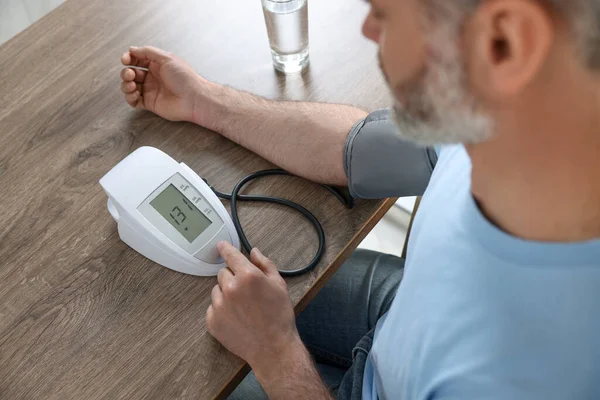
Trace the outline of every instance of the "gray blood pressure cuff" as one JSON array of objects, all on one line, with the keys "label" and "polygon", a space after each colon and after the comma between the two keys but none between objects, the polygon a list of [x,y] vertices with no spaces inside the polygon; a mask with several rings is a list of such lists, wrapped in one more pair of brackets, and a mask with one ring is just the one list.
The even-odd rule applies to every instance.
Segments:
[{"label": "gray blood pressure cuff", "polygon": [[346,142],[344,154],[344,165],[349,184],[350,193],[356,198],[373,199],[423,195],[437,161],[437,155],[434,147],[423,147],[401,138],[397,133],[397,128],[393,120],[390,110],[379,110],[372,113],[353,127]]}]

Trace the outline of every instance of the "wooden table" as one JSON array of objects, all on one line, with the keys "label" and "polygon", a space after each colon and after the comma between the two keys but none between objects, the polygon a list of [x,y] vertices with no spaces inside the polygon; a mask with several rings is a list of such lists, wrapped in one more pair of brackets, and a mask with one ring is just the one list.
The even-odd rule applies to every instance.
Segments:
[{"label": "wooden table", "polygon": [[[389,99],[377,67],[375,46],[360,37],[360,25],[367,6],[358,1],[332,0],[310,2],[311,66],[303,75],[285,77],[273,71],[259,0],[101,0],[71,0],[0,48],[0,399],[96,399],[178,398],[203,399],[226,396],[248,371],[243,362],[227,352],[206,331],[204,317],[215,278],[198,278],[176,273],[148,261],[121,242],[106,207],[106,197],[97,182],[116,163],[141,145],[155,146],[186,163],[221,190],[230,190],[236,181],[249,172],[270,167],[267,162],[214,133],[188,123],[170,123],[148,113],[128,109],[119,90],[120,55],[131,45],[152,44],[182,56],[209,79],[273,98],[351,103],[370,109],[387,106]],[[252,185],[251,191],[290,197],[315,212],[327,232],[327,251],[317,271],[288,281],[291,297],[299,313],[393,203],[361,202],[350,212],[319,186],[293,178],[274,178]],[[241,217],[251,241],[283,267],[299,267],[309,260],[316,248],[316,237],[310,225],[292,211],[264,204],[242,204]]]}]

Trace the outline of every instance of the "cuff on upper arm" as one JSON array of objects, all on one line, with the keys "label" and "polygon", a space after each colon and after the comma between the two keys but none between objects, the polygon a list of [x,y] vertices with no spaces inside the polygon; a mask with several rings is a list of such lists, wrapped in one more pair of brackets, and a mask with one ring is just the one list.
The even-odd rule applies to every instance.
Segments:
[{"label": "cuff on upper arm", "polygon": [[356,124],[350,132],[345,145],[344,156],[344,167],[348,179],[349,189],[353,197],[367,199],[423,195],[437,161],[437,153],[433,147],[422,147],[400,137],[397,133],[397,129],[389,110],[377,110]]}]

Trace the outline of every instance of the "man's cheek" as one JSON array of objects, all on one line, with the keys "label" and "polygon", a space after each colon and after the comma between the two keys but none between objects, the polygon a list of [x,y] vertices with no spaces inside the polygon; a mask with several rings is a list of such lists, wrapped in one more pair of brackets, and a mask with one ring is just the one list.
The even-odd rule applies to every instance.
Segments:
[{"label": "man's cheek", "polygon": [[396,87],[410,79],[414,71],[419,70],[419,60],[417,48],[410,43],[411,39],[406,37],[406,33],[401,30],[390,30],[386,29],[381,36],[380,51],[380,63],[388,84],[392,90]]},{"label": "man's cheek", "polygon": [[398,68],[396,64],[396,60],[393,54],[386,48],[381,48],[380,55],[380,66],[388,84],[392,87],[398,78]]},{"label": "man's cheek", "polygon": [[382,40],[380,44],[380,49],[382,57],[382,62],[384,65],[386,72],[390,78],[397,78],[397,72],[402,65],[398,65],[402,55],[401,53],[402,51],[401,44],[394,37],[394,35],[389,35],[389,31],[387,34],[382,35]]}]

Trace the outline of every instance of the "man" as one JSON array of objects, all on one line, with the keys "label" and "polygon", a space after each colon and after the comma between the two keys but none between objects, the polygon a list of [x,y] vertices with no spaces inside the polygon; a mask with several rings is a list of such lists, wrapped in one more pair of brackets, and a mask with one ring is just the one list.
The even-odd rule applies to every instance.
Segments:
[{"label": "man", "polygon": [[[321,182],[348,186],[357,198],[418,194],[428,185],[411,237],[403,282],[395,292],[402,277],[404,260],[369,252],[357,252],[295,322],[285,285],[272,262],[255,249],[249,259],[223,243],[219,249],[230,267],[220,272],[206,316],[209,331],[227,348],[250,363],[256,378],[271,399],[329,399],[331,388],[340,399],[600,399],[600,294],[600,15],[600,0],[371,0],[372,9],[362,27],[365,35],[380,45],[382,67],[397,100],[394,115],[398,128],[396,134],[382,111],[369,116],[351,106],[274,102],[207,82],[178,58],[154,48],[133,48],[123,56],[123,64],[148,66],[149,74],[124,68],[122,89],[129,104],[173,120],[187,120],[211,128],[294,173]],[[243,399],[254,385],[250,376],[233,396]],[[444,145],[435,149],[414,146],[403,137],[425,145]],[[323,382],[306,349],[313,351]]]}]

